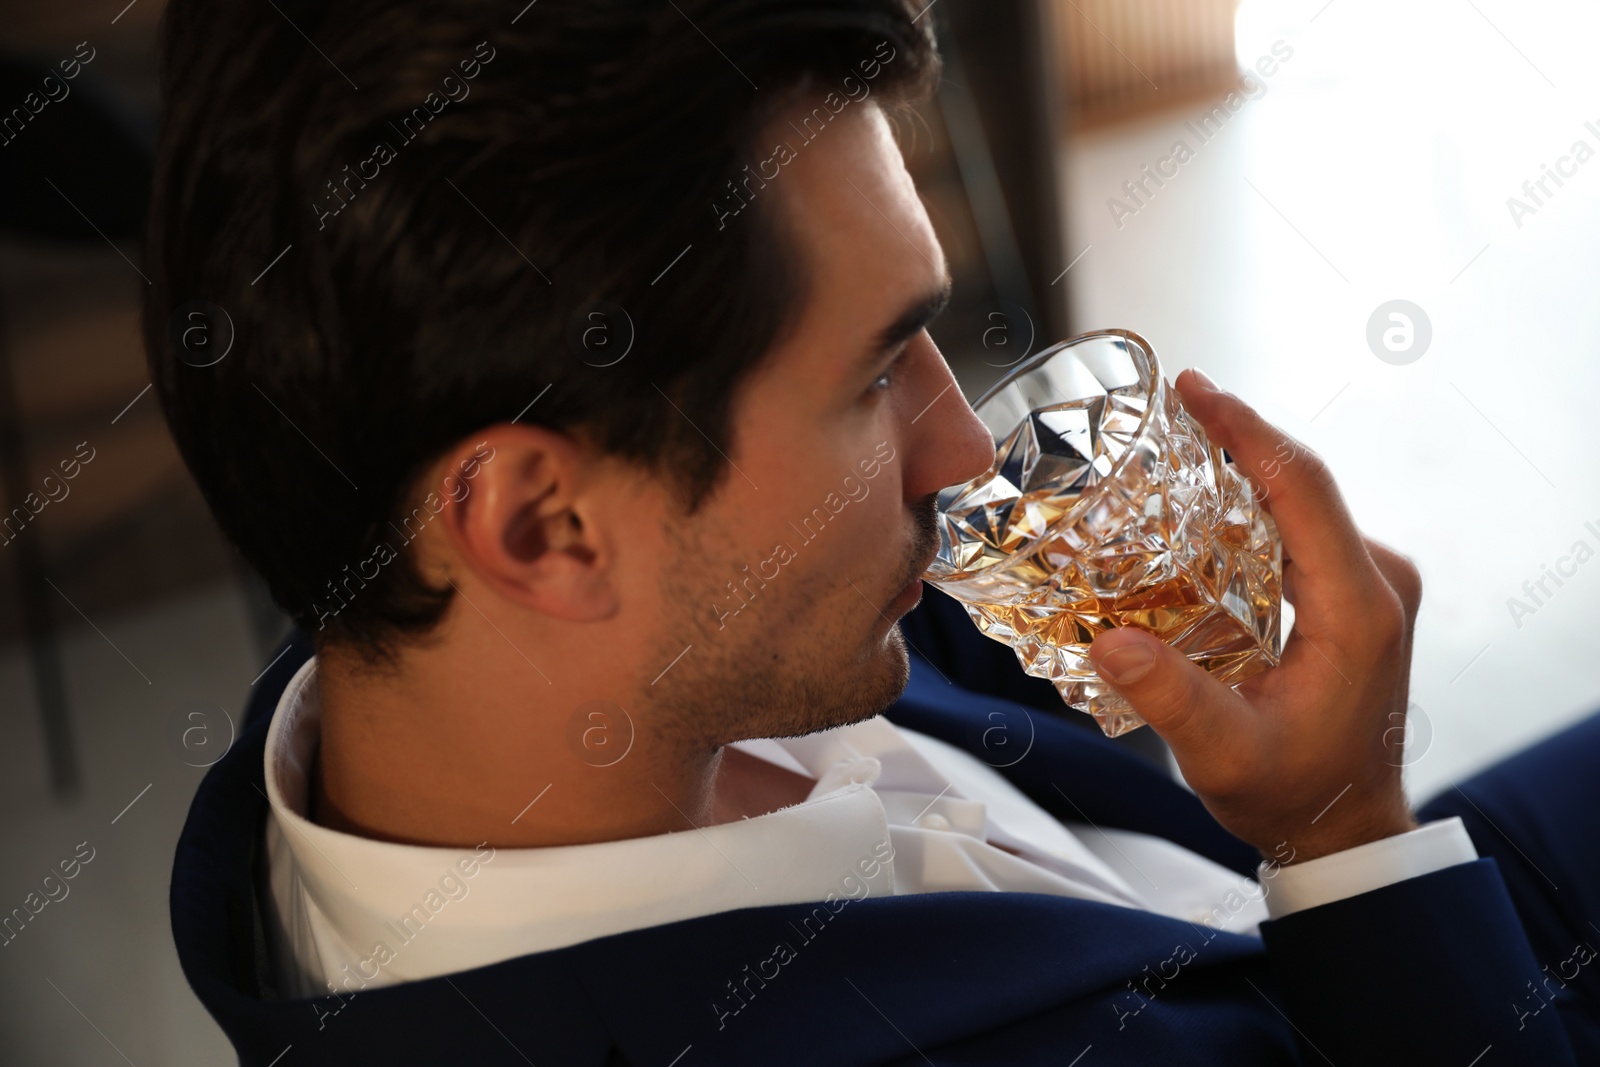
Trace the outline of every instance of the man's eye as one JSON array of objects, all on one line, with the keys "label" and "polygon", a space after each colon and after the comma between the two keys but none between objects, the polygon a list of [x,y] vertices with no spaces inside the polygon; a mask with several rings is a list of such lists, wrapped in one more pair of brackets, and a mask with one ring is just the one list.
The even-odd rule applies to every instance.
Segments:
[{"label": "man's eye", "polygon": [[906,354],[906,348],[902,348],[888,366],[873,381],[867,390],[868,394],[877,394],[887,391],[893,383],[896,373]]}]

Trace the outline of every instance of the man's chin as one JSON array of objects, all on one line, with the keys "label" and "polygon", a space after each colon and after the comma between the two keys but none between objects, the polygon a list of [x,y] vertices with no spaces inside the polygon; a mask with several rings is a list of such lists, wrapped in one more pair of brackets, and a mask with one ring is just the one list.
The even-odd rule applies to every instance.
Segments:
[{"label": "man's chin", "polygon": [[863,721],[883,712],[899,698],[909,682],[909,657],[906,641],[896,621],[872,651],[859,677],[853,680],[848,698],[841,700],[832,710],[834,714],[819,722],[811,732]]},{"label": "man's chin", "polygon": [[864,659],[849,669],[834,671],[824,684],[812,687],[812,699],[799,708],[792,707],[786,721],[768,718],[766,722],[749,724],[756,729],[746,737],[793,737],[806,735],[867,720],[883,712],[899,698],[909,681],[909,659],[906,643],[897,622],[884,638],[874,644]]}]

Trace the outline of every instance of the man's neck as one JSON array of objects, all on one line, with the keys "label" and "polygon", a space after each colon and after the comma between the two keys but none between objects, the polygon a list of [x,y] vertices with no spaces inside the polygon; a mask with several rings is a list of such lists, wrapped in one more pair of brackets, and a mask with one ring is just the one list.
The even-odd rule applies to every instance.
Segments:
[{"label": "man's neck", "polygon": [[525,665],[484,658],[471,675],[423,655],[407,662],[396,676],[382,677],[352,669],[335,654],[319,656],[317,684],[322,713],[320,742],[312,776],[312,819],[330,828],[377,839],[429,846],[470,847],[486,841],[500,848],[568,845],[646,836],[758,816],[805,800],[815,780],[730,747],[693,751],[640,731],[626,757],[604,768],[582,761],[569,746],[566,709],[584,702],[531,674]]}]

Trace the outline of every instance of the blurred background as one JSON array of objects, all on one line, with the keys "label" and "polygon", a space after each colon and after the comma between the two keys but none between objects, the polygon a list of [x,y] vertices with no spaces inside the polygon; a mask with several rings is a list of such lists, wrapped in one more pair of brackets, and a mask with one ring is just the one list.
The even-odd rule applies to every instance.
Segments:
[{"label": "blurred background", "polygon": [[[900,127],[906,152],[955,271],[957,302],[933,330],[970,399],[1025,355],[1076,331],[1129,327],[1152,341],[1169,375],[1196,364],[1330,461],[1361,526],[1416,559],[1427,586],[1415,642],[1407,787],[1417,801],[1599,706],[1600,452],[1588,437],[1600,391],[1600,71],[1590,57],[1600,11],[1578,0],[934,0],[948,67],[938,97]],[[158,111],[154,62],[159,0],[51,4],[11,0],[0,28],[0,870],[0,916],[11,914],[61,859],[93,853],[67,895],[0,940],[0,1062],[23,1064],[225,1064],[230,1047],[184,984],[168,932],[167,884],[175,840],[204,767],[222,753],[286,623],[218,533],[169,440],[153,399],[137,334],[141,219]]]}]

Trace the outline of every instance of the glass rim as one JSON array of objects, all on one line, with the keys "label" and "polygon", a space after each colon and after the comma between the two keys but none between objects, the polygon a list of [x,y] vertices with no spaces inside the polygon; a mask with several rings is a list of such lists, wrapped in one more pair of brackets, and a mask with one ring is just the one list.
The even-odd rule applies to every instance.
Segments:
[{"label": "glass rim", "polygon": [[1147,340],[1134,331],[1118,328],[1106,328],[1078,334],[1050,345],[1011,368],[969,405],[975,413],[991,400],[1022,377],[1068,349],[1099,339],[1118,338],[1137,346],[1148,357],[1151,383],[1147,391],[1145,409],[1126,450],[1114,463],[1106,475],[1080,494],[1070,507],[1037,536],[1000,559],[975,571],[963,568],[961,575],[932,579],[939,583],[959,583],[1010,563],[1025,553],[1033,551],[1051,532],[1078,520],[1106,493],[1108,484],[1119,480],[1138,452],[1137,446],[1148,438],[1155,413],[1165,402],[1166,385],[1157,353]]},{"label": "glass rim", "polygon": [[[1150,356],[1154,370],[1159,370],[1159,363],[1154,348],[1145,338],[1133,331],[1119,328],[1106,328],[1078,334],[1050,345],[1008,369],[999,379],[985,390],[971,405],[975,411],[1012,384],[1019,378],[1040,366],[1064,350],[1092,340],[1109,337],[1118,337],[1136,344]],[[1160,374],[1154,374],[1155,379],[1159,380]]]}]

